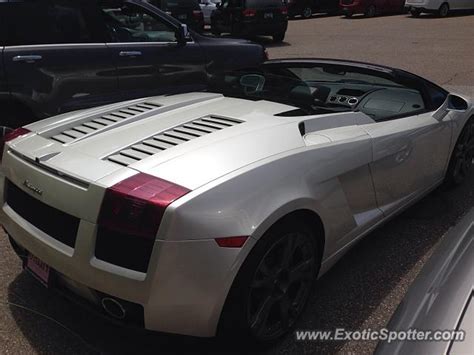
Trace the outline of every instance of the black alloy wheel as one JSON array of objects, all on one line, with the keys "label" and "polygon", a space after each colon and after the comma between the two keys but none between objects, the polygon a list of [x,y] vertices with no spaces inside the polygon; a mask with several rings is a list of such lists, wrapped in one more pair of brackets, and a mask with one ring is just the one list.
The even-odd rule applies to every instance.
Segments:
[{"label": "black alloy wheel", "polygon": [[267,231],[253,247],[239,271],[230,290],[222,312],[218,331],[218,335],[226,344],[233,343],[237,346],[247,347],[256,345],[265,346],[270,345],[290,331],[303,311],[312,293],[321,262],[321,254],[318,247],[316,231],[312,229],[300,218],[293,216],[280,221]]},{"label": "black alloy wheel", "polygon": [[283,335],[291,328],[302,311],[310,294],[316,269],[317,256],[310,235],[297,232],[285,235],[271,247],[263,257],[252,279],[248,300],[247,316],[252,334],[258,339],[265,340],[275,339]]},{"label": "black alloy wheel", "polygon": [[447,182],[451,185],[457,185],[461,184],[465,181],[473,167],[474,153],[474,118],[470,118],[460,135],[452,154],[447,173]]}]

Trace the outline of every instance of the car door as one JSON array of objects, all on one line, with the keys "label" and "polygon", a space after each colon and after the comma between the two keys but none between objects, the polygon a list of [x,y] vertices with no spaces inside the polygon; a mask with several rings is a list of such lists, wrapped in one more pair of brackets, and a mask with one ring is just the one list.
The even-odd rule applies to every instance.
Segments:
[{"label": "car door", "polygon": [[[417,94],[416,89],[412,89],[414,97],[419,94],[420,99],[412,104],[412,112],[406,110],[401,117],[396,115],[395,111],[398,111],[403,103],[397,99],[395,88],[391,99],[379,102],[382,109],[387,110],[392,106],[395,116],[385,116],[382,121],[362,126],[373,139],[373,161],[370,165],[379,208],[387,215],[396,210],[443,180],[449,156],[452,131],[451,123],[449,119],[442,120],[434,114],[436,108],[440,106],[448,94],[435,86],[421,88]],[[372,104],[368,102],[362,102],[361,111],[371,115],[375,114],[371,110]]]},{"label": "car door", "polygon": [[100,27],[99,14],[91,1],[56,0],[48,1],[19,0],[9,3],[6,19],[8,41],[3,56],[8,85],[12,95],[21,102],[25,102],[41,116],[53,115],[59,113],[112,102],[117,100],[118,86],[113,67],[111,54],[104,41],[104,33]]},{"label": "car door", "polygon": [[198,43],[191,38],[185,42],[179,41],[180,23],[168,19],[152,6],[140,5],[132,3],[126,3],[121,6],[111,7],[107,5],[100,5],[108,29],[110,38],[107,45],[111,50],[123,99],[128,99],[191,90],[199,90],[205,87],[206,80],[205,57]]}]

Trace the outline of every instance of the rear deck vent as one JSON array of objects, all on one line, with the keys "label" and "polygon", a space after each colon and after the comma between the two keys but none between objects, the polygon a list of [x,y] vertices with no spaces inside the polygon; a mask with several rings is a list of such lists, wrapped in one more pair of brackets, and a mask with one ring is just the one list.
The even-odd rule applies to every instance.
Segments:
[{"label": "rear deck vent", "polygon": [[116,153],[106,158],[106,160],[125,166],[128,166],[148,157],[173,147],[208,134],[243,123],[241,120],[213,115],[209,115],[170,129],[159,134],[148,138]]},{"label": "rear deck vent", "polygon": [[68,144],[85,136],[95,133],[104,129],[111,125],[118,123],[122,121],[158,108],[161,106],[150,102],[143,102],[137,104],[113,111],[85,122],[82,122],[81,124],[68,129],[58,134],[51,137],[51,139],[63,144]]}]

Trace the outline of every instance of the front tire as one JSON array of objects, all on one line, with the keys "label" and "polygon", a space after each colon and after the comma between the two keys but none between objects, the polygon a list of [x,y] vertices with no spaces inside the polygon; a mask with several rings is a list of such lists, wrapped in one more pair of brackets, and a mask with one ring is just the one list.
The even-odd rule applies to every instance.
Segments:
[{"label": "front tire", "polygon": [[283,42],[283,41],[285,37],[285,33],[283,32],[284,33],[279,33],[275,35],[272,36],[274,42],[278,43]]},{"label": "front tire", "polygon": [[422,12],[418,9],[416,9],[412,8],[410,11],[411,16],[416,18],[420,17],[421,13]]},{"label": "front tire", "polygon": [[443,3],[440,7],[438,11],[438,16],[441,17],[447,17],[449,13],[450,8],[448,3]]},{"label": "front tire", "polygon": [[226,340],[238,339],[239,343],[247,343],[264,345],[275,341],[290,331],[303,311],[309,298],[316,279],[320,264],[320,254],[317,248],[316,237],[313,231],[305,225],[303,221],[287,219],[273,226],[257,243],[247,258],[236,278],[227,298],[219,326],[219,335]]},{"label": "front tire", "polygon": [[445,180],[447,185],[452,186],[456,186],[462,184],[467,178],[469,174],[473,169],[474,149],[474,117],[471,117],[464,128],[459,137],[453,150],[449,164]]}]

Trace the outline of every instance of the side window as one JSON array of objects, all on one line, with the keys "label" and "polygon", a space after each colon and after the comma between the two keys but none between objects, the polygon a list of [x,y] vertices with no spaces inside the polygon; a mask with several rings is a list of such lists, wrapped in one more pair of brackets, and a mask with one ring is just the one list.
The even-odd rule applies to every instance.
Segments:
[{"label": "side window", "polygon": [[75,43],[85,43],[98,42],[95,38],[89,18],[81,2],[70,0],[40,1],[27,0],[10,4],[9,15],[7,19],[7,31],[8,45],[62,44]]},{"label": "side window", "polygon": [[158,16],[148,13],[148,11],[136,5],[127,4],[120,7],[102,6],[102,12],[110,39],[114,42],[162,42],[164,43],[177,41],[176,34],[176,30],[173,26],[166,23]]}]

